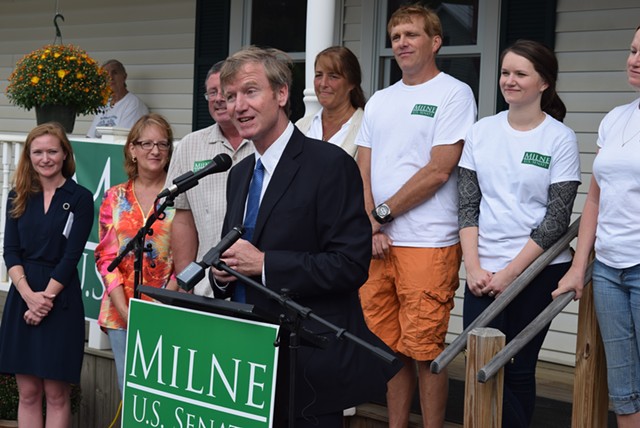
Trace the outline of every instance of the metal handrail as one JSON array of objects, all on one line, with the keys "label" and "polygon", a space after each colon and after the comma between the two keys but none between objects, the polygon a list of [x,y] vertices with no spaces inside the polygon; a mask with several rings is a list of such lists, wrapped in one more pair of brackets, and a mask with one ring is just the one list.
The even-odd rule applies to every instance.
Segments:
[{"label": "metal handrail", "polygon": [[[571,301],[575,296],[575,291],[572,290],[564,293],[555,299],[524,329],[502,349],[483,367],[477,372],[477,380],[482,383],[486,383],[490,379],[505,365],[548,324],[552,321],[554,317],[564,309]],[[590,282],[592,277],[593,260],[588,265],[585,275],[585,286]]]},{"label": "metal handrail", "polygon": [[569,226],[566,233],[551,247],[541,255],[530,265],[481,313],[438,357],[432,361],[430,368],[433,373],[439,373],[463,350],[466,345],[468,333],[475,328],[485,327],[532,281],[548,264],[564,250],[568,247],[570,243],[577,235],[579,227],[580,217]]}]

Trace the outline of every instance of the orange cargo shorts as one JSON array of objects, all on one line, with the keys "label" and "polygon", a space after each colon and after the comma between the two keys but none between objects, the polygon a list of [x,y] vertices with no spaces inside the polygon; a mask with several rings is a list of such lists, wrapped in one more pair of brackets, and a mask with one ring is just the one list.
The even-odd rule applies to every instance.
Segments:
[{"label": "orange cargo shorts", "polygon": [[454,294],[459,285],[459,269],[462,255],[460,243],[449,247],[433,248],[391,247],[390,252],[384,260],[373,259],[370,266],[368,280],[359,290],[361,304],[369,329],[388,345],[393,350],[408,356],[418,361],[429,361],[434,359],[443,351],[451,310],[454,305]]}]

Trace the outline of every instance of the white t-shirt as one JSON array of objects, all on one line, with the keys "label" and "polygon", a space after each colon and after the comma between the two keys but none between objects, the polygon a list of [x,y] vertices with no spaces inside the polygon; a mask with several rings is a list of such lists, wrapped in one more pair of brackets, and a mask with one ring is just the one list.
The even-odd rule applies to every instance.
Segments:
[{"label": "white t-shirt", "polygon": [[[506,267],[524,247],[532,231],[540,225],[547,211],[549,185],[555,183],[580,180],[579,150],[575,133],[564,124],[547,115],[544,121],[533,130],[518,131],[509,126],[506,110],[493,116],[482,119],[472,126],[467,135],[459,166],[476,172],[482,196],[480,206],[478,248],[481,267],[486,270],[496,272]],[[551,264],[571,261],[571,256],[567,248]]]},{"label": "white t-shirt", "polygon": [[149,113],[147,106],[136,96],[133,93],[129,92],[113,106],[108,108],[103,112],[96,114],[88,132],[86,137],[93,138],[101,138],[100,134],[96,132],[96,127],[117,127],[130,129],[140,117]]},{"label": "white t-shirt", "polygon": [[[366,105],[363,123],[356,139],[356,145],[371,148],[371,186],[375,205],[380,204],[392,196],[419,170],[429,163],[432,147],[440,145],[450,145],[464,139],[466,133],[476,118],[476,104],[470,86],[442,72],[423,84],[409,86],[400,81],[389,87],[375,93]],[[382,227],[383,231],[391,237],[394,246],[422,247],[439,248],[459,243],[457,220],[457,177],[455,173],[432,197]]]},{"label": "white t-shirt", "polygon": [[593,165],[593,174],[600,188],[599,210],[595,244],[596,258],[610,267],[621,269],[640,264],[640,120],[639,99],[629,104],[617,107],[605,116],[600,125],[597,143],[600,149]]}]

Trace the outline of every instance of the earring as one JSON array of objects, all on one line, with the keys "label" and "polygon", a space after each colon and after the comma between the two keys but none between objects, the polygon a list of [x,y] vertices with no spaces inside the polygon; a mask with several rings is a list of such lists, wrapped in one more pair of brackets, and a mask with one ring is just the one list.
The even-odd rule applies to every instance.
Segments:
[{"label": "earring", "polygon": [[134,163],[137,163],[137,158],[135,157],[133,157],[132,160]]}]

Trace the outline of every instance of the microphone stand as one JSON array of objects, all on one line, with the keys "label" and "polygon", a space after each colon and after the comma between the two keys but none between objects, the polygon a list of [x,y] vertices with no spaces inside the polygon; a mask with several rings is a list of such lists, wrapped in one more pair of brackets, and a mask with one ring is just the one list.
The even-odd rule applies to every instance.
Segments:
[{"label": "microphone stand", "polygon": [[[134,298],[140,298],[139,286],[142,282],[142,274],[143,258],[144,252],[152,252],[151,243],[145,247],[146,235],[152,236],[153,232],[152,225],[158,219],[163,220],[166,216],[165,211],[168,206],[173,206],[175,195],[168,195],[158,209],[153,211],[152,215],[148,217],[144,225],[139,229],[137,233],[127,244],[117,257],[111,262],[107,268],[110,273],[116,268],[130,251],[134,251]],[[158,199],[156,199],[153,206],[155,207]]]},{"label": "microphone stand", "polygon": [[[311,308],[299,304],[289,297],[287,289],[282,289],[281,295],[276,292],[231,268],[219,258],[211,264],[218,269],[228,273],[252,288],[259,291],[282,306],[285,311],[280,317],[281,324],[286,326],[290,332],[289,348],[290,352],[289,371],[290,375],[289,382],[289,407],[288,411],[289,423],[289,428],[295,428],[295,385],[297,356],[300,343],[300,336],[302,320],[311,319],[325,326],[335,332],[336,338],[341,340],[345,338],[368,351],[389,364],[397,362],[397,357],[380,348],[373,345],[350,333],[345,329],[337,326],[312,312]],[[286,313],[293,314],[293,320],[289,319]]]}]

